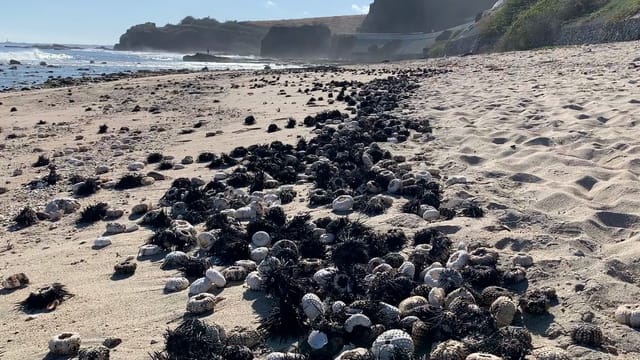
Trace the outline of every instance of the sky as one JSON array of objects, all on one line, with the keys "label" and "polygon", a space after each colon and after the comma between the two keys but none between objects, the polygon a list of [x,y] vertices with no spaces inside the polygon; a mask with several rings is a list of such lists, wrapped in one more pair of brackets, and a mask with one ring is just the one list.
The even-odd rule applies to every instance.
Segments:
[{"label": "sky", "polygon": [[0,42],[7,40],[14,42],[108,45],[117,44],[119,37],[130,27],[138,23],[153,22],[160,26],[170,23],[177,23],[186,16],[215,18],[220,21],[231,20],[264,20],[361,14],[367,12],[371,0],[172,0],[20,0],[3,3],[0,13]]}]

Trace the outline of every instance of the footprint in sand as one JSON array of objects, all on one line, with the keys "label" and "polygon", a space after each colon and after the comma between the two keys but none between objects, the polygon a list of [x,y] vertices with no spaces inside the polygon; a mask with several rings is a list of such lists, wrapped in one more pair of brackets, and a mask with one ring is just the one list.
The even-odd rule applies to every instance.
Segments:
[{"label": "footprint in sand", "polygon": [[478,165],[484,162],[485,160],[484,158],[476,156],[465,155],[461,155],[460,158],[461,160],[469,165],[476,166],[474,165]]},{"label": "footprint in sand", "polygon": [[508,142],[508,139],[506,138],[495,138],[491,141],[495,144],[500,144],[498,145],[504,144]]},{"label": "footprint in sand", "polygon": [[544,181],[543,179],[531,174],[523,173],[517,173],[509,177],[512,181],[523,183],[539,183]]},{"label": "footprint in sand", "polygon": [[596,212],[595,216],[598,220],[606,226],[620,228],[631,228],[636,224],[640,223],[640,217],[631,214],[610,212],[605,211],[601,212]]},{"label": "footprint in sand", "polygon": [[549,147],[552,145],[552,141],[550,138],[546,137],[537,137],[535,138],[530,140],[524,143],[524,145],[529,146],[542,146]]},{"label": "footprint in sand", "polygon": [[590,176],[586,176],[576,181],[575,183],[579,185],[585,189],[589,191],[598,183],[598,180]]}]

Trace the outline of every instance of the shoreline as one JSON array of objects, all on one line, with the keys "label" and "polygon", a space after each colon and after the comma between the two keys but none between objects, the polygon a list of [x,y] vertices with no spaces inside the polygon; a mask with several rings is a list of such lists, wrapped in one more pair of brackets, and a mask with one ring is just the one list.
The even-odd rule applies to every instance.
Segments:
[{"label": "shoreline", "polygon": [[[85,346],[97,344],[110,335],[124,340],[112,353],[112,358],[145,359],[148,353],[162,350],[164,330],[177,327],[185,312],[186,293],[162,294],[165,278],[180,273],[159,270],[161,261],[140,261],[133,277],[112,281],[113,264],[137,253],[139,248],[154,232],[147,229],[112,236],[112,245],[100,250],[90,249],[94,239],[104,232],[106,221],[86,227],[76,227],[77,213],[64,216],[57,222],[42,221],[17,233],[6,230],[20,209],[28,205],[40,210],[53,196],[71,196],[71,175],[96,176],[96,166],[106,165],[110,171],[100,176],[102,184],[122,178],[131,162],[143,162],[151,151],[172,156],[176,165],[186,156],[197,157],[201,152],[229,153],[237,147],[278,141],[294,145],[303,137],[309,140],[322,132],[300,126],[285,128],[289,116],[300,122],[325,110],[338,110],[354,118],[347,105],[328,97],[328,84],[348,81],[358,99],[395,92],[382,80],[394,74],[397,79],[428,68],[451,70],[436,77],[415,78],[421,87],[398,94],[399,109],[370,113],[372,120],[391,115],[409,123],[427,120],[434,131],[430,136],[398,143],[380,142],[381,149],[405,158],[414,171],[428,171],[442,188],[442,208],[455,208],[473,203],[485,211],[482,218],[458,216],[427,221],[403,213],[404,199],[397,197],[383,215],[369,217],[353,212],[375,230],[403,229],[411,240],[419,229],[438,229],[455,243],[464,242],[470,251],[483,247],[499,253],[499,268],[510,268],[522,253],[533,258],[526,268],[528,289],[510,288],[520,298],[534,288],[554,287],[559,300],[542,315],[523,314],[514,324],[530,330],[534,349],[551,346],[577,359],[634,359],[640,351],[640,333],[615,321],[614,312],[622,303],[634,303],[640,294],[634,259],[639,252],[637,232],[640,228],[636,155],[640,144],[633,136],[638,74],[631,65],[633,44],[621,43],[382,64],[268,71],[204,72],[120,79],[113,82],[86,83],[68,88],[0,93],[0,119],[3,168],[0,175],[5,190],[0,197],[8,205],[0,214],[3,276],[23,271],[32,279],[29,287],[1,295],[0,322],[15,325],[16,331],[0,331],[0,335],[12,341],[0,345],[8,358],[45,357],[48,338],[62,331],[80,332]],[[206,183],[218,172],[232,172],[232,168],[209,170],[206,163],[195,163],[178,170],[156,170],[156,165],[144,164],[142,172],[157,171],[168,178],[134,190],[114,191],[104,188],[91,197],[78,199],[83,207],[103,200],[125,212],[119,222],[130,226],[136,221],[127,219],[133,206],[144,203],[156,205],[176,178],[197,178]],[[216,294],[223,298],[213,313],[200,319],[232,330],[236,325],[252,329],[270,308],[261,306],[242,285],[235,284]],[[61,281],[76,295],[51,312],[34,316],[7,310],[39,285]],[[309,206],[309,194],[315,184],[307,181],[294,185],[296,200],[282,207],[289,216],[308,211],[316,218],[333,215],[329,206]],[[47,175],[47,169],[30,166],[41,153],[50,155],[63,179],[54,186],[32,189],[24,184]],[[598,325],[607,341],[599,347],[578,346],[571,337],[572,328],[583,323]],[[258,124],[248,127],[242,123],[247,115],[255,115]],[[281,131],[266,133],[270,124],[277,124]],[[109,126],[107,134],[96,134],[103,123]],[[414,250],[410,243],[402,254],[408,258]],[[448,181],[457,176],[465,177],[465,182]],[[133,307],[137,319],[129,317]]]}]

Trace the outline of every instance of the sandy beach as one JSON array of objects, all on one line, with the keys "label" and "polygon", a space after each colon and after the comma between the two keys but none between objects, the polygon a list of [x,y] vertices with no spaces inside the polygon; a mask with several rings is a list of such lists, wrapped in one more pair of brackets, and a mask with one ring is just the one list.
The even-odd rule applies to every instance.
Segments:
[{"label": "sandy beach", "polygon": [[[76,226],[77,212],[55,222],[43,221],[22,230],[12,231],[13,219],[26,205],[41,211],[52,198],[73,196],[68,180],[71,175],[96,176],[96,167],[106,165],[110,171],[99,176],[103,182],[120,179],[131,162],[144,160],[154,151],[179,160],[205,152],[227,153],[236,147],[280,141],[294,145],[300,137],[314,136],[310,127],[284,128],[289,118],[301,120],[324,110],[345,110],[345,103],[333,102],[316,84],[333,81],[370,81],[410,69],[432,68],[450,71],[432,77],[416,78],[421,86],[392,113],[400,118],[430,121],[433,131],[431,139],[412,139],[401,144],[381,143],[381,147],[406,157],[415,170],[429,170],[443,187],[443,202],[453,207],[462,202],[475,202],[486,212],[483,218],[458,217],[428,222],[416,217],[403,219],[401,198],[382,215],[364,219],[367,225],[382,230],[399,227],[410,235],[423,228],[436,228],[448,235],[454,243],[465,242],[471,248],[482,246],[499,251],[501,264],[508,264],[518,252],[532,255],[534,263],[527,270],[528,287],[555,287],[560,302],[544,316],[525,319],[535,347],[553,346],[565,349],[572,359],[640,359],[640,333],[615,321],[614,312],[620,304],[635,303],[640,296],[640,233],[640,162],[637,112],[640,107],[640,71],[633,65],[640,46],[633,42],[302,71],[212,72],[148,77],[72,87],[0,94],[0,189],[0,278],[22,272],[28,275],[31,284],[15,291],[0,290],[0,359],[48,359],[47,340],[65,330],[82,334],[82,345],[98,345],[107,337],[119,337],[123,342],[111,351],[111,359],[149,359],[149,353],[163,350],[165,331],[183,321],[187,292],[163,293],[165,279],[179,272],[160,270],[161,261],[141,260],[133,277],[113,281],[113,265],[129,256],[134,256],[154,232],[145,228],[111,237],[114,243],[100,250],[92,249],[93,241],[105,232],[105,220],[89,226]],[[196,162],[178,170],[159,171],[167,178],[136,189],[121,191],[102,189],[90,197],[78,199],[83,207],[102,201],[125,213],[117,222],[130,225],[138,220],[130,218],[132,206],[143,203],[156,205],[174,179],[198,177],[207,183],[216,172]],[[225,327],[253,329],[272,306],[271,301],[239,284],[216,291],[221,298],[214,313],[202,319]],[[53,311],[30,315],[16,308],[37,286],[61,282],[75,295]],[[572,344],[570,328],[585,321],[600,325],[607,341],[597,350]],[[330,215],[330,207],[309,208],[307,196],[312,184],[296,184],[297,200],[283,207],[290,216],[307,211],[315,217]],[[32,190],[27,184],[48,174],[47,167],[31,167],[40,154],[48,154],[62,178],[56,185]],[[445,185],[453,176],[465,176],[467,183]],[[242,123],[247,115],[255,116],[257,124],[248,127]],[[269,134],[265,129],[276,123],[282,130]],[[110,127],[106,134],[97,134],[103,123]],[[141,172],[157,171],[150,163]]]}]

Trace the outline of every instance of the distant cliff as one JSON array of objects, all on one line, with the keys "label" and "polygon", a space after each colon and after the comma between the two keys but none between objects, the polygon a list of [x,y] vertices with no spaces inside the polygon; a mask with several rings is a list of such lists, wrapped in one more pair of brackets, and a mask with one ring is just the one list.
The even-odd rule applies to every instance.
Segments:
[{"label": "distant cliff", "polygon": [[267,57],[292,58],[322,58],[328,55],[331,44],[331,30],[325,25],[304,25],[295,27],[283,26],[273,26],[269,31],[262,41],[260,55]]},{"label": "distant cliff", "polygon": [[115,50],[159,50],[177,52],[213,51],[240,54],[255,54],[259,53],[262,38],[267,34],[268,28],[250,24],[237,22],[226,22],[222,23],[210,18],[198,19],[187,17],[178,24],[158,27],[153,23],[147,23],[134,26],[121,36],[119,43],[114,46]]},{"label": "distant cliff", "polygon": [[433,32],[442,30],[459,25],[474,19],[477,15],[490,8],[495,4],[496,0],[406,0],[400,5],[398,0],[375,0],[371,7],[368,15],[360,28],[360,32],[379,33],[400,33]]}]

